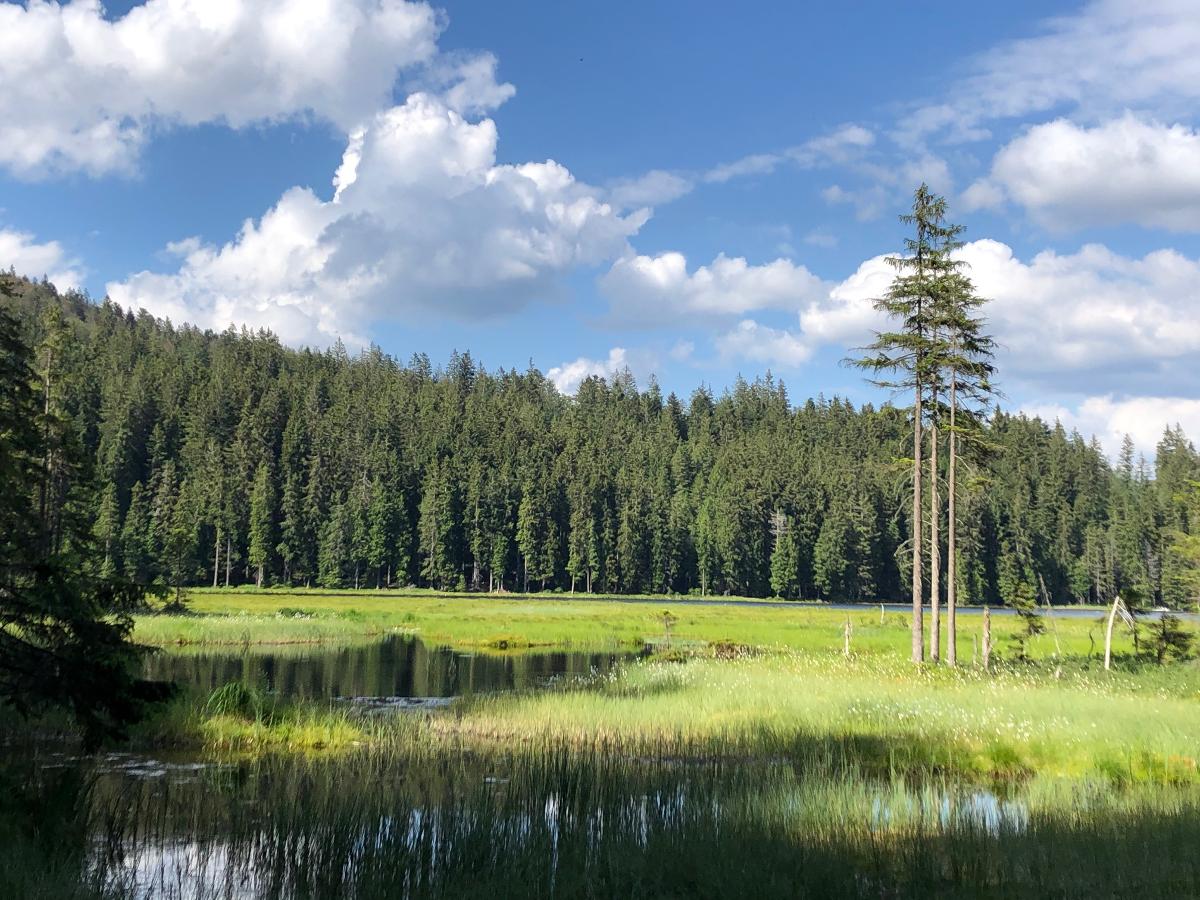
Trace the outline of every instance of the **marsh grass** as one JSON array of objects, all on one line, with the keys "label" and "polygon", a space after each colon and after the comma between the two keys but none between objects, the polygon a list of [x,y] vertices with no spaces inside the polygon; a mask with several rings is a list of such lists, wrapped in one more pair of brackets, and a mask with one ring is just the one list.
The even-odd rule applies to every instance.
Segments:
[{"label": "marsh grass", "polygon": [[242,754],[269,751],[351,752],[363,748],[408,753],[421,746],[452,752],[490,753],[502,749],[553,747],[568,752],[605,753],[628,758],[786,760],[815,771],[866,771],[877,777],[951,777],[986,784],[1026,780],[1034,775],[1092,779],[1116,785],[1200,783],[1197,761],[1200,728],[1200,671],[1191,666],[1113,674],[1085,664],[1009,664],[994,672],[917,668],[901,661],[781,652],[722,658],[709,652],[621,664],[606,674],[558,682],[545,689],[463,697],[446,710],[370,715],[352,703],[295,701],[260,694],[237,683],[207,695],[183,695],[136,734],[142,747],[185,747]]},{"label": "marsh grass", "polygon": [[92,803],[93,779],[84,771],[74,767],[47,768],[25,764],[0,766],[0,897],[34,900],[97,900],[114,895],[106,886],[104,875],[89,867],[89,846],[97,824],[97,813]]},{"label": "marsh grass", "polygon": [[783,763],[675,762],[544,748],[516,753],[453,756],[430,748],[403,755],[370,753],[339,761],[268,757],[240,766],[212,770],[194,784],[140,783],[96,800],[109,826],[104,858],[107,883],[130,894],[152,885],[181,887],[188,896],[397,897],[1050,897],[1192,896],[1200,883],[1200,863],[1192,850],[1200,833],[1200,797],[1196,790],[1149,786],[1117,791],[1107,784],[1034,782],[1004,796],[939,780],[876,779],[863,772],[837,775]]},{"label": "marsh grass", "polygon": [[[525,599],[390,592],[303,592],[194,589],[188,593],[189,614],[137,616],[134,637],[144,643],[162,646],[309,643],[340,641],[393,633],[415,633],[428,643],[467,648],[515,649],[550,646],[617,650],[664,641],[663,613],[672,615],[671,640],[675,645],[724,643],[819,652],[841,649],[847,617],[852,622],[854,655],[904,655],[909,638],[909,618],[902,614],[868,609],[853,613],[782,601],[767,606],[745,605],[702,606],[676,603],[634,604],[599,598],[583,600],[543,595]],[[1043,660],[1060,652],[1064,658],[1085,658],[1103,653],[1102,611],[1092,617],[1059,619],[1054,630],[1028,640],[1028,655]],[[1015,617],[995,616],[993,630],[998,655],[1016,656],[1020,624]],[[981,625],[977,619],[963,616],[959,628],[960,661],[971,663],[971,638]],[[1127,630],[1117,632],[1114,649],[1118,657],[1131,655],[1134,646]]]},{"label": "marsh grass", "polygon": [[[491,650],[544,645],[611,648],[650,645],[654,653],[601,675],[555,682],[547,688],[462,698],[447,709],[374,716],[350,703],[286,698],[242,682],[180,695],[135,734],[135,747],[197,751],[208,767],[187,780],[100,775],[85,804],[59,804],[70,836],[85,822],[92,851],[28,851],[38,839],[12,828],[13,885],[62,885],[76,892],[41,896],[117,896],[436,897],[1143,897],[1200,895],[1200,774],[1200,670],[1193,662],[1160,666],[1134,659],[1124,643],[1117,672],[1105,672],[1088,653],[1098,621],[1061,620],[1057,637],[1033,638],[1026,663],[1002,655],[992,671],[911,665],[902,658],[908,623],[901,615],[855,612],[853,654],[841,656],[844,612],[806,608],[672,606],[671,646],[662,641],[664,604],[521,602],[459,598],[305,594],[300,597],[263,593],[194,595],[192,615],[139,618],[138,638],[178,646],[340,640],[404,631],[434,643]],[[993,621],[1002,654],[1019,622]],[[969,620],[964,618],[959,657],[969,662]]]}]

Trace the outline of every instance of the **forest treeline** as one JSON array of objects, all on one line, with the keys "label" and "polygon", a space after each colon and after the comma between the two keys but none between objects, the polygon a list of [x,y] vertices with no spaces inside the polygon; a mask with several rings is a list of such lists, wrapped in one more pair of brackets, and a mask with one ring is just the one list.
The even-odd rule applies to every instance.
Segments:
[{"label": "forest treeline", "polygon": [[[3,299],[19,320],[39,371],[87,461],[61,493],[91,525],[103,574],[167,585],[429,586],[444,589],[723,594],[861,600],[903,597],[909,575],[912,435],[907,411],[824,398],[793,405],[782,382],[768,376],[716,393],[701,387],[685,399],[637,386],[629,374],[585,380],[575,397],[562,396],[538,370],[488,372],[464,352],[437,368],[422,354],[404,365],[375,348],[354,356],[339,345],[325,352],[288,349],[269,333],[182,327],[9,274]],[[957,579],[960,602],[1000,604],[1031,595],[1063,602],[1108,600],[1119,591],[1145,604],[1182,605],[1196,601],[1200,458],[1178,427],[1165,432],[1153,464],[1136,458],[1129,441],[1113,466],[1097,444],[1054,424],[995,410],[958,476]]]}]

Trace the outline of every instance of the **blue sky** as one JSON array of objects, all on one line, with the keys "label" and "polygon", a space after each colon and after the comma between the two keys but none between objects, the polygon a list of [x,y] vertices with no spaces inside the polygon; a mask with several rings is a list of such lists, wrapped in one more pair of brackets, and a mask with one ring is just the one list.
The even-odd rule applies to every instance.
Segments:
[{"label": "blue sky", "polygon": [[819,392],[877,399],[839,360],[880,325],[869,304],[888,282],[882,255],[897,251],[904,232],[895,219],[922,178],[946,196],[971,242],[962,252],[989,306],[1008,403],[1099,435],[1110,446],[1126,431],[1149,453],[1164,424],[1177,421],[1200,435],[1199,323],[1200,233],[1200,19],[1191,0],[978,4],[796,4],[451,2],[434,5],[387,0],[151,0],[147,3],[0,4],[0,264],[203,327],[268,326],[290,344],[375,343],[402,358],[421,350],[437,361],[466,348],[490,367],[537,365],[569,392],[583,375],[626,367],[683,394],[772,370],[799,400]]}]

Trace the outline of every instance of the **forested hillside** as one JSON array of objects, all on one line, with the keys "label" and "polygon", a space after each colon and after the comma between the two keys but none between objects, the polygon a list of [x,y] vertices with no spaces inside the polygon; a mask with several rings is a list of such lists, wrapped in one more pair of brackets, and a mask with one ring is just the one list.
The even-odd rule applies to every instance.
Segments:
[{"label": "forested hillside", "polygon": [[[42,371],[91,460],[90,471],[75,473],[74,510],[92,520],[108,572],[169,584],[309,584],[338,587],[416,584],[448,589],[569,590],[621,593],[669,592],[866,600],[902,598],[905,590],[912,436],[903,411],[824,398],[793,405],[782,383],[768,376],[715,395],[702,387],[685,399],[636,386],[630,376],[586,380],[575,398],[563,397],[538,370],[487,372],[464,352],[440,368],[418,354],[406,366],[376,350],[352,356],[339,346],[325,352],[290,350],[266,333],[200,332],[5,275],[5,302],[22,321]],[[1198,455],[1177,429],[1164,434],[1155,467],[1134,459],[1130,444],[1114,470],[1095,443],[1056,425],[996,412],[959,488],[960,601],[997,604],[1046,592],[1057,602],[1104,600],[1119,590],[1145,604],[1194,601]]]}]

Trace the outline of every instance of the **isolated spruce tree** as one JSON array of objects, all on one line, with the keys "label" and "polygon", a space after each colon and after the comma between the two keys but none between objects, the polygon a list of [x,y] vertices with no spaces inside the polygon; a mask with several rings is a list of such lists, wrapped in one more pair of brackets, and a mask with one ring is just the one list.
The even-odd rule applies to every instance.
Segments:
[{"label": "isolated spruce tree", "polygon": [[948,500],[947,535],[947,664],[954,667],[957,663],[956,611],[959,575],[958,568],[958,465],[962,442],[980,443],[979,420],[981,409],[994,394],[992,361],[996,342],[984,332],[984,321],[978,312],[987,301],[977,295],[972,282],[959,265],[955,267],[938,282],[934,316],[936,332],[939,336],[937,366],[949,392],[948,465],[947,490]]},{"label": "isolated spruce tree", "polygon": [[[912,227],[914,235],[904,240],[905,253],[887,260],[898,272],[886,294],[875,302],[876,309],[886,314],[895,324],[895,330],[877,333],[875,341],[863,348],[865,355],[853,361],[854,365],[872,373],[872,383],[899,392],[911,392],[913,441],[911,534],[912,570],[912,660],[919,662],[924,660],[922,519],[922,452],[926,394],[933,396],[935,412],[940,382],[939,353],[941,346],[935,311],[942,282],[957,269],[951,254],[961,227],[945,223],[946,202],[923,184],[915,191],[911,213],[900,216],[901,222]],[[938,582],[936,546],[930,549],[934,559],[933,584]],[[936,591],[931,598],[936,620],[939,598]],[[936,438],[936,418],[933,433]]]}]

